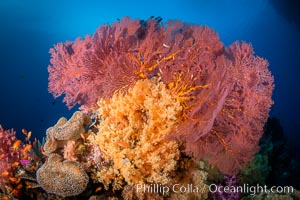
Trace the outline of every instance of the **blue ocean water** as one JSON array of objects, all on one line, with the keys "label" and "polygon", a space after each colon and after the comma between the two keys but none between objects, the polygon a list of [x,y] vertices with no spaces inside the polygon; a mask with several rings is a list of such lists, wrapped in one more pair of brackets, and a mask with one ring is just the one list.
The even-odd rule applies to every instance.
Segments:
[{"label": "blue ocean water", "polygon": [[252,43],[256,54],[269,60],[272,73],[275,79],[275,89],[273,97],[275,103],[271,110],[270,115],[279,119],[285,134],[290,144],[300,156],[300,146],[298,145],[300,129],[300,108],[299,104],[300,88],[300,81],[299,77],[300,71],[300,34],[299,19],[293,14],[292,6],[289,7],[289,1],[267,0],[245,1],[238,0],[208,1],[203,0],[141,1],[81,1],[77,0],[63,1],[54,0],[36,1],[9,0],[0,2],[0,119],[0,123],[6,128],[14,128],[19,135],[22,128],[33,131],[33,135],[41,139],[45,134],[46,129],[55,124],[60,116],[70,117],[76,108],[69,110],[62,102],[62,98],[55,99],[48,92],[48,75],[47,68],[50,59],[49,50],[55,43],[71,40],[75,40],[77,36],[83,37],[87,34],[92,34],[101,24],[113,22],[127,15],[132,18],[147,19],[151,16],[161,16],[163,20],[176,19],[187,22],[209,26],[217,31],[226,46],[237,40],[241,40]]}]

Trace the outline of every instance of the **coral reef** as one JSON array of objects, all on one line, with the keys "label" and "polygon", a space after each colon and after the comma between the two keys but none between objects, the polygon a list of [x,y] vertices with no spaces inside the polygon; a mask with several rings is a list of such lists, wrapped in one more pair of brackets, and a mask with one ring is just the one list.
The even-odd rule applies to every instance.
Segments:
[{"label": "coral reef", "polygon": [[[38,141],[30,142],[31,131],[21,130],[26,136],[24,143],[16,138],[14,130],[6,131],[0,125],[0,191],[10,196],[20,196],[21,192],[26,191],[24,197],[47,199],[73,198],[96,199],[100,198],[149,199],[205,199],[209,197],[206,181],[222,181],[221,175],[225,177],[222,184],[232,186],[237,184],[235,175],[243,169],[259,149],[258,143],[272,103],[273,78],[268,68],[268,61],[255,55],[252,46],[244,42],[235,42],[227,47],[222,44],[216,32],[209,28],[177,21],[161,22],[161,18],[150,18],[145,21],[126,17],[111,25],[100,26],[92,36],[57,44],[50,50],[51,58],[49,68],[49,91],[56,97],[64,95],[64,100],[69,108],[81,103],[80,111],[76,111],[69,120],[63,117],[52,127],[46,130],[46,141],[40,152],[36,152]],[[257,156],[240,175],[247,181],[250,173],[260,176],[257,172],[268,165],[266,154],[262,157]],[[137,191],[137,187],[142,184],[149,187],[157,184],[174,190],[166,192]],[[239,199],[241,194],[227,194],[219,192],[209,196],[216,199]],[[261,177],[261,183],[269,180]],[[193,192],[185,192],[189,186]],[[27,189],[32,189],[35,194],[29,193]],[[175,192],[177,186],[183,190]]]},{"label": "coral reef", "polygon": [[59,43],[50,51],[52,55],[51,64],[48,68],[49,73],[49,91],[56,97],[64,93],[64,100],[70,108],[77,103],[82,105],[81,109],[88,113],[97,109],[97,100],[102,99],[109,99],[118,91],[126,92],[128,88],[132,88],[138,80],[159,77],[183,108],[181,121],[167,138],[185,143],[185,153],[194,157],[207,159],[209,163],[219,168],[225,174],[237,174],[253,157],[258,150],[258,142],[263,132],[263,126],[268,116],[268,112],[272,103],[271,96],[273,89],[273,78],[268,69],[268,61],[255,55],[252,46],[244,42],[236,42],[228,47],[224,47],[216,33],[210,28],[173,21],[162,23],[160,18],[151,18],[146,21],[140,20],[131,20],[127,17],[111,25],[102,25],[92,37],[88,36],[83,40],[79,38],[74,42]]},{"label": "coral reef", "polygon": [[[49,91],[56,97],[63,95],[69,109],[80,103],[80,111],[76,111],[69,120],[63,117],[52,127],[46,130],[46,141],[42,147],[38,141],[30,142],[31,131],[22,130],[26,137],[24,142],[16,138],[14,130],[4,130],[0,125],[0,196],[6,198],[18,197],[24,192],[23,199],[117,199],[122,198],[127,200],[138,199],[238,199],[242,196],[238,193],[219,192],[208,194],[208,182],[222,185],[233,186],[237,185],[237,173],[242,182],[250,183],[250,179],[256,183],[268,184],[267,174],[275,174],[268,165],[272,162],[284,161],[291,164],[291,171],[297,169],[296,163],[288,162],[286,157],[277,158],[278,152],[272,152],[276,145],[270,146],[261,143],[262,151],[255,156],[272,101],[273,78],[268,68],[268,61],[255,55],[251,45],[244,42],[235,42],[227,47],[222,44],[216,32],[209,28],[177,21],[162,22],[161,18],[150,18],[146,21],[126,17],[111,25],[100,26],[92,36],[57,44],[50,50],[51,58],[49,68]],[[169,188],[168,192],[151,190],[143,191],[136,190],[140,185],[149,188],[157,186]],[[279,196],[258,194],[265,198]],[[270,134],[269,141],[273,139],[274,134]],[[278,163],[277,169],[283,169]],[[289,195],[280,195],[284,198]]]}]

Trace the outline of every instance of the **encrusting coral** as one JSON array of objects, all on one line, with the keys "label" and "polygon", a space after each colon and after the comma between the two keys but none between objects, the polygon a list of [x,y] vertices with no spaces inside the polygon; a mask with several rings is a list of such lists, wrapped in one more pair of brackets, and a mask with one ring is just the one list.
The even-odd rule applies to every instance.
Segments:
[{"label": "encrusting coral", "polygon": [[172,173],[175,169],[180,152],[178,143],[175,141],[167,141],[165,138],[176,124],[182,113],[182,108],[180,104],[170,93],[164,84],[155,78],[151,79],[139,80],[127,93],[120,92],[115,94],[111,99],[98,101],[99,108],[97,112],[101,121],[96,135],[90,135],[89,139],[91,144],[100,148],[102,153],[106,160],[113,161],[111,165],[95,170],[98,181],[102,183],[107,187],[112,182],[115,189],[120,189],[124,180],[128,185],[147,183],[160,183],[165,184],[169,183]]}]

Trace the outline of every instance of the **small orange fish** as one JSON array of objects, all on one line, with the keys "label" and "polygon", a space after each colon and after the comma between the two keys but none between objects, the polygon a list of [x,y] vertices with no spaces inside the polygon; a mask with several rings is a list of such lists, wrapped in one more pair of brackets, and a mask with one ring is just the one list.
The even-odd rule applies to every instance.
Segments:
[{"label": "small orange fish", "polygon": [[87,141],[86,140],[89,136],[91,133],[89,130],[88,132],[87,132],[80,134],[80,135],[83,140],[83,141]]},{"label": "small orange fish", "polygon": [[131,146],[127,143],[123,141],[120,141],[116,143],[119,145],[119,146],[127,148]]},{"label": "small orange fish", "polygon": [[16,189],[14,189],[11,191],[11,195],[16,196],[20,196],[20,190]]},{"label": "small orange fish", "polygon": [[4,153],[0,155],[0,159],[3,159],[7,157],[7,154],[4,154]]},{"label": "small orange fish", "polygon": [[13,183],[18,184],[19,183],[21,179],[19,178],[12,177],[8,179]]},{"label": "small orange fish", "polygon": [[26,188],[32,188],[33,183],[28,181],[26,181],[25,184],[26,184]]},{"label": "small orange fish", "polygon": [[89,200],[97,200],[97,199],[96,195],[94,195],[90,197]]},{"label": "small orange fish", "polygon": [[25,147],[23,149],[24,152],[27,152],[31,150],[32,146],[29,144],[25,145]]},{"label": "small orange fish", "polygon": [[20,140],[16,140],[12,146],[11,149],[15,150],[14,151],[18,150],[20,146],[22,143],[22,141]]},{"label": "small orange fish", "polygon": [[22,184],[18,184],[17,189],[20,189],[24,186]]},{"label": "small orange fish", "polygon": [[32,134],[32,133],[33,132],[29,131],[26,138],[26,141],[29,141]]},{"label": "small orange fish", "polygon": [[31,171],[35,171],[36,169],[37,168],[33,165],[31,166],[30,166],[29,170]]},{"label": "small orange fish", "polygon": [[27,132],[26,129],[23,128],[22,131],[23,134],[27,136]]},{"label": "small orange fish", "polygon": [[27,154],[23,156],[22,159],[23,160],[28,160],[28,155]]},{"label": "small orange fish", "polygon": [[40,146],[40,151],[42,155],[47,156],[49,155],[44,151],[44,150],[43,146]]},{"label": "small orange fish", "polygon": [[101,151],[101,153],[106,159],[110,157],[108,155],[105,151]]},{"label": "small orange fish", "polygon": [[96,188],[95,192],[101,191],[102,189],[102,187],[100,186],[97,188]]},{"label": "small orange fish", "polygon": [[37,145],[37,138],[35,138],[32,144],[33,147],[36,147]]},{"label": "small orange fish", "polygon": [[2,195],[1,200],[9,200],[11,199],[7,196],[3,196]]},{"label": "small orange fish", "polygon": [[84,142],[85,142],[86,138],[85,138],[84,134],[80,134],[80,135]]},{"label": "small orange fish", "polygon": [[16,167],[19,166],[20,163],[16,161],[12,163],[12,167]]},{"label": "small orange fish", "polygon": [[[27,181],[25,182],[26,186],[24,187],[29,188],[35,188],[40,186],[36,183],[31,182]],[[45,184],[46,186],[46,183]]]},{"label": "small orange fish", "polygon": [[10,173],[6,170],[2,172],[1,175],[4,176],[8,176],[9,174]]}]

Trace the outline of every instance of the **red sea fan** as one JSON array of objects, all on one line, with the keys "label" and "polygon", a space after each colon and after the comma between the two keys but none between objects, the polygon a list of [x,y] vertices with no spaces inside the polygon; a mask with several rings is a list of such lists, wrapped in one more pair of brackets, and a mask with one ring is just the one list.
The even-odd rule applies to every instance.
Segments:
[{"label": "red sea fan", "polygon": [[[56,97],[65,94],[64,101],[70,109],[77,103],[83,105],[82,109],[89,111],[94,107],[99,97],[104,98],[109,98],[117,90],[123,89],[133,84],[140,78],[150,77],[157,74],[160,69],[162,80],[167,83],[174,79],[173,74],[184,69],[191,67],[191,73],[195,76],[200,75],[201,68],[211,65],[211,57],[215,57],[222,50],[223,46],[215,32],[207,27],[192,26],[176,21],[172,21],[162,24],[160,22],[160,18],[151,18],[146,21],[134,20],[125,17],[121,21],[117,22],[112,25],[103,25],[97,29],[93,37],[87,36],[84,40],[78,39],[73,42],[60,43],[50,50],[51,56],[51,63],[48,68],[49,74],[49,91]],[[197,82],[189,80],[193,85]]]},{"label": "red sea fan", "polygon": [[130,21],[129,18],[125,18],[111,26],[107,25],[99,27],[93,37],[87,36],[84,40],[78,39],[73,42],[60,43],[50,50],[52,56],[51,60],[51,64],[48,68],[49,74],[49,91],[56,97],[65,94],[64,101],[70,109],[77,103],[83,105],[83,109],[87,111],[94,107],[99,97],[109,97],[117,90],[134,81],[138,76],[133,72],[137,69],[131,59],[127,58],[128,52],[133,50],[138,38],[137,32],[141,26],[139,20]]},{"label": "red sea fan", "polygon": [[104,25],[98,28],[93,37],[87,36],[84,40],[78,39],[74,42],[59,43],[49,51],[52,55],[51,64],[48,68],[49,74],[49,90],[55,97],[65,94],[64,100],[69,108],[78,103],[84,106],[80,108],[88,112],[95,106],[98,98],[109,98],[118,90],[126,89],[140,79],[159,76],[171,92],[180,102],[185,109],[181,121],[168,139],[175,139],[186,143],[185,153],[198,157],[204,158],[227,174],[235,174],[249,161],[257,150],[258,142],[272,102],[271,97],[273,89],[273,78],[268,69],[268,61],[254,55],[251,45],[241,42],[237,42],[226,48],[220,40],[216,32],[208,27],[187,24],[179,21],[170,21],[162,24],[160,18],[151,18],[146,21],[133,20],[126,17],[112,25]]},{"label": "red sea fan", "polygon": [[84,40],[77,38],[75,42],[66,41],[68,42],[62,43],[56,44],[54,48],[50,49],[52,56],[51,61],[50,59],[51,64],[48,68],[49,74],[49,91],[56,97],[65,94],[64,100],[69,108],[73,107],[77,103],[82,103],[87,101],[87,94],[91,93],[91,86],[93,78],[89,74],[87,66],[83,65],[83,57],[85,53],[91,46],[91,37],[87,36]]},{"label": "red sea fan", "polygon": [[[233,63],[227,67],[227,84],[222,86],[223,90],[219,91],[224,91],[216,103],[208,102],[211,106],[205,110],[211,117],[208,122],[203,123],[209,125],[208,129],[204,129],[201,125],[196,124],[195,127],[183,127],[189,131],[189,134],[185,136],[187,143],[186,152],[205,158],[212,164],[218,167],[223,173],[230,174],[236,174],[238,170],[242,169],[258,150],[258,142],[263,132],[263,126],[267,119],[269,110],[272,103],[271,97],[273,89],[273,78],[268,69],[268,62],[260,57],[254,55],[251,45],[241,42],[237,42],[226,49],[226,53]],[[203,115],[196,114],[196,122],[202,121]],[[180,133],[185,132],[181,128]],[[219,80],[215,80],[217,83]]]}]

